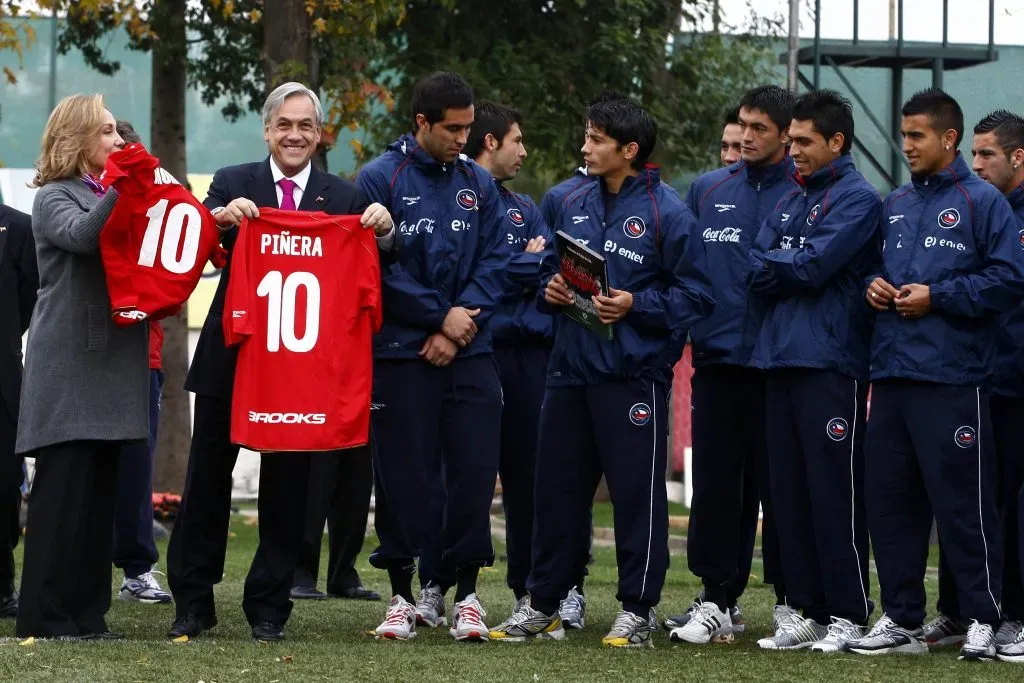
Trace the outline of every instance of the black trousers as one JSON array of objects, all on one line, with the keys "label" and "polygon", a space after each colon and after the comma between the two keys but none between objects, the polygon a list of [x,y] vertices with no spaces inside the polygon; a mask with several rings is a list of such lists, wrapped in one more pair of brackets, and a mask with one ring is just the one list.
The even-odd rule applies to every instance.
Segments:
[{"label": "black trousers", "polygon": [[310,459],[304,540],[294,578],[294,585],[316,587],[318,580],[324,523],[328,525],[329,556],[326,588],[328,593],[335,594],[363,585],[354,566],[364,544],[373,481],[372,452],[370,445],[334,452],[311,454]]},{"label": "black trousers", "polygon": [[[215,616],[213,587],[223,576],[230,512],[232,473],[239,449],[230,443],[230,402],[211,397],[196,395],[192,446],[179,515],[168,548],[168,582],[175,600],[177,615]],[[243,609],[250,624],[267,621],[283,626],[291,612],[292,604],[288,597],[301,551],[306,511],[305,495],[309,474],[310,455],[303,452],[262,455],[258,504],[260,541],[246,580],[243,595]]]},{"label": "black trousers", "polygon": [[759,505],[763,503],[764,517],[762,540],[765,583],[782,583],[781,561],[778,554],[769,483],[769,470],[766,446],[765,374],[761,370],[724,364],[698,367],[692,379],[693,459],[693,494],[688,535],[687,561],[691,572],[700,577],[705,587],[705,599],[718,603],[721,608],[734,606],[745,589],[749,579],[758,522]]},{"label": "black trousers", "polygon": [[16,431],[17,421],[9,415],[7,411],[0,406],[0,554],[0,598],[14,592],[15,565],[13,551],[19,542],[20,534],[20,522],[19,517],[21,501],[20,487],[23,480],[22,458],[15,454]]},{"label": "black trousers", "polygon": [[105,441],[78,441],[58,444],[33,451],[36,467],[29,505],[20,601],[16,630],[18,637],[46,637],[87,635],[106,631],[105,615],[110,608],[114,511],[120,443]]}]

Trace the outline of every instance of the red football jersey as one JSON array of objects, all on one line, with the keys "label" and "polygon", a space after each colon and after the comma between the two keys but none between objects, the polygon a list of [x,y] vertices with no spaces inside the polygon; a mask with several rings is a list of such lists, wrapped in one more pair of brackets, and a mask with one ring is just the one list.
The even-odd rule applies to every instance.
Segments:
[{"label": "red football jersey", "polygon": [[302,212],[260,208],[260,218],[243,222],[234,246],[223,319],[225,340],[229,346],[240,343],[232,400],[231,442],[262,452],[293,451],[325,451],[368,444],[372,374],[372,336],[381,326],[380,265],[373,231],[360,226],[359,216],[334,216],[319,212]]},{"label": "red football jersey", "polygon": [[195,289],[208,259],[221,267],[224,262],[219,233],[214,217],[197,199],[172,176],[159,166],[159,160],[148,153],[141,144],[133,143],[109,156],[102,181],[105,186],[116,188],[120,196],[100,235],[100,247],[114,320],[118,325],[127,326],[148,318],[158,319],[177,313]]}]

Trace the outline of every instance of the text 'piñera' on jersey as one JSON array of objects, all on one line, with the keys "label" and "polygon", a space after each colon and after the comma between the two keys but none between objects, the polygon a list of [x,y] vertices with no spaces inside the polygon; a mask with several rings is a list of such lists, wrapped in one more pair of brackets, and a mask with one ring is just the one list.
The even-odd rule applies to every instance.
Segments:
[{"label": "text 'pi\u00f1era' on jersey", "polygon": [[374,232],[361,227],[359,216],[334,216],[319,212],[299,212],[262,208],[258,219],[243,221],[234,249],[223,318],[225,340],[229,346],[241,343],[234,382],[231,424],[231,442],[262,452],[291,451],[326,451],[368,444],[372,375],[372,338],[381,326],[380,270]]},{"label": "text 'pi\u00f1era' on jersey", "polygon": [[106,187],[114,187],[120,196],[100,235],[100,248],[115,324],[128,326],[146,319],[158,319],[176,314],[197,286],[208,260],[222,268],[225,260],[215,219],[199,201],[169,173],[160,167],[160,162],[140,144],[133,143],[109,156],[102,180]]}]

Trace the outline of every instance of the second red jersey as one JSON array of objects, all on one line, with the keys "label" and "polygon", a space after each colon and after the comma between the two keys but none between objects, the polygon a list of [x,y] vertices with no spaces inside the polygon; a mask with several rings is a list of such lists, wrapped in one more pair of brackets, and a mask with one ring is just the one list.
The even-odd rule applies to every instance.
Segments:
[{"label": "second red jersey", "polygon": [[260,208],[260,218],[243,222],[234,246],[223,319],[226,344],[240,344],[232,398],[231,441],[260,452],[333,450],[368,444],[372,371],[372,337],[381,325],[380,269],[374,232],[360,226],[359,217]]},{"label": "second red jersey", "polygon": [[133,143],[109,156],[102,184],[115,187],[120,196],[100,235],[100,247],[115,323],[122,326],[131,325],[147,318],[158,319],[177,313],[195,289],[208,259],[219,266],[223,265],[223,254],[219,244],[220,235],[214,217],[195,197],[172,176],[159,166],[159,160],[148,153],[141,144]]}]

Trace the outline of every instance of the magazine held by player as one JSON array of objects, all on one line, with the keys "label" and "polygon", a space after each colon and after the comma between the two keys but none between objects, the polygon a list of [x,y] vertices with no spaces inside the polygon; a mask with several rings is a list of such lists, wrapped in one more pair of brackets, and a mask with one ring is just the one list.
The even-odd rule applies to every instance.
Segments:
[{"label": "magazine held by player", "polygon": [[563,308],[563,313],[571,319],[583,325],[601,337],[609,341],[613,339],[613,326],[601,322],[592,299],[594,295],[609,296],[609,290],[607,262],[602,255],[579,242],[562,230],[556,232],[555,247],[560,261],[560,272],[574,296],[574,304]]}]

